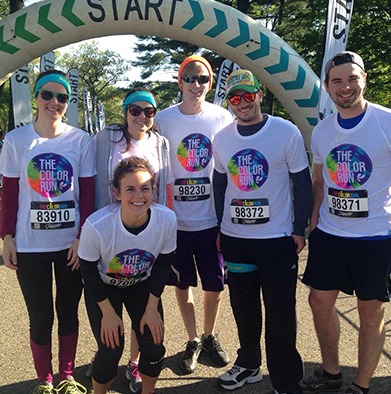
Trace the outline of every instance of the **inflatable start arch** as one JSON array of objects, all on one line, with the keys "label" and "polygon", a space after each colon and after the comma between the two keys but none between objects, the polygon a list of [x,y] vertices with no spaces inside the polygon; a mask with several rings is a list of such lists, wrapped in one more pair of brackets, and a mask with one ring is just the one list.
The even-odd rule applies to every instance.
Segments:
[{"label": "inflatable start arch", "polygon": [[54,49],[87,39],[110,35],[137,34],[161,36],[183,41],[208,49],[239,64],[243,68],[250,69],[269,90],[274,94],[287,110],[303,134],[307,147],[312,129],[317,121],[317,108],[319,92],[319,79],[300,56],[283,40],[257,22],[235,9],[211,0],[45,0],[34,4],[11,15],[0,21],[0,82],[4,81],[15,71],[30,61]]}]

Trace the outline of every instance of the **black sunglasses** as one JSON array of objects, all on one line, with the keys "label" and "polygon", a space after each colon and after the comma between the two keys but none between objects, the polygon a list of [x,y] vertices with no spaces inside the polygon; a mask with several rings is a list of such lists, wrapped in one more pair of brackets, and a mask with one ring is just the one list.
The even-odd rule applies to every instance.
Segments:
[{"label": "black sunglasses", "polygon": [[237,95],[231,95],[227,97],[227,98],[231,105],[236,106],[240,104],[242,100],[242,98],[247,102],[253,102],[255,99],[258,92],[259,91],[257,91],[250,93],[251,92],[247,92],[241,95],[235,94]]},{"label": "black sunglasses", "polygon": [[210,79],[210,77],[205,75],[199,75],[201,76],[193,75],[191,76],[186,76],[182,77],[182,80],[187,83],[193,83],[197,80],[200,84],[204,84],[209,83]]},{"label": "black sunglasses", "polygon": [[127,108],[128,112],[133,116],[139,116],[143,111],[146,118],[152,118],[155,116],[157,109],[153,107],[151,107],[141,108],[140,106],[136,105],[129,105]]},{"label": "black sunglasses", "polygon": [[56,97],[57,101],[60,103],[64,104],[68,102],[69,100],[69,95],[64,93],[53,92],[48,90],[41,90],[39,91],[42,99],[46,101],[48,101],[52,100],[53,97]]}]

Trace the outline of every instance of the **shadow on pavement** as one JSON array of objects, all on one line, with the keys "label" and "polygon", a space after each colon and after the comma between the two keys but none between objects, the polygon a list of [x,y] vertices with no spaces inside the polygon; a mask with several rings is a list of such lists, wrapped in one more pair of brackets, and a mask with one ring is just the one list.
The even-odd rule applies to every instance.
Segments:
[{"label": "shadow on pavement", "polygon": [[[230,393],[218,386],[217,379],[217,374],[214,379],[208,376],[204,377],[195,374],[193,375],[178,375],[168,378],[160,378],[157,387],[156,394],[213,394]],[[249,384],[232,392],[239,394],[270,394],[274,393],[268,375],[264,375],[262,382],[254,384]],[[31,393],[36,385],[36,380],[28,380],[22,382],[6,385],[0,387],[0,394],[14,394]],[[376,394],[390,394],[391,390],[391,376],[386,377],[373,377],[371,384],[371,393]],[[125,378],[125,366],[120,366],[117,377],[112,387],[113,392],[118,393],[129,394],[128,382]],[[75,373],[75,377],[79,382],[87,387],[88,393],[92,393],[92,388],[90,379],[85,376],[87,365],[76,368]],[[344,377],[344,388],[340,393],[342,394],[344,389],[349,386],[355,372],[355,368],[342,366],[341,370]],[[171,368],[171,364],[178,361],[172,360],[178,356],[172,356],[165,360],[164,368]],[[306,375],[308,375],[318,364],[313,363],[305,363]],[[182,383],[187,380],[187,384]],[[56,374],[55,379],[59,377]]]}]

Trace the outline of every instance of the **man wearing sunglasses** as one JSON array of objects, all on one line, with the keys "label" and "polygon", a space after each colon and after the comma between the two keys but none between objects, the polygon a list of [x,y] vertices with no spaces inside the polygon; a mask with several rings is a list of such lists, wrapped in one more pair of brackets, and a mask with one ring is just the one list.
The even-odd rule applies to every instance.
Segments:
[{"label": "man wearing sunglasses", "polygon": [[322,356],[322,366],[318,368],[303,383],[304,393],[342,390],[343,381],[339,366],[338,347],[340,328],[335,304],[340,291],[357,297],[357,309],[360,320],[358,352],[358,367],[353,383],[343,392],[351,394],[368,394],[371,378],[378,364],[385,338],[384,314],[386,303],[390,301],[391,293],[391,200],[390,196],[391,172],[391,111],[364,99],[367,76],[362,58],[356,53],[345,51],[337,54],[325,64],[325,87],[336,106],[338,112],[331,115],[318,124],[313,131],[311,145],[314,159],[313,178],[313,189],[314,201],[310,221],[309,254],[303,282],[311,287],[309,299]]},{"label": "man wearing sunglasses", "polygon": [[[173,188],[173,208],[178,218],[178,233],[176,257],[174,267],[175,274],[171,276],[169,284],[176,286],[176,296],[188,336],[186,348],[180,359],[180,367],[184,373],[192,373],[198,365],[197,361],[202,349],[208,353],[214,365],[222,367],[228,364],[228,355],[221,346],[215,328],[222,292],[224,288],[223,261],[217,250],[215,242],[218,230],[212,195],[211,178],[213,166],[212,145],[217,131],[232,122],[232,116],[225,108],[206,102],[205,98],[212,85],[212,70],[208,60],[199,56],[190,56],[182,62],[178,75],[178,84],[182,94],[182,102],[162,111],[158,112],[155,123],[160,133],[169,140],[171,164],[175,180]],[[202,337],[198,335],[196,323],[194,301],[191,287],[197,286],[197,271],[204,291],[204,320]]]},{"label": "man wearing sunglasses", "polygon": [[287,120],[261,113],[263,95],[259,83],[250,70],[236,70],[227,78],[227,99],[229,107],[236,117],[235,121],[217,134],[214,142],[215,169],[213,177],[216,212],[220,227],[220,236],[218,240],[228,271],[228,282],[231,304],[237,325],[240,347],[233,367],[219,377],[220,386],[228,390],[233,390],[248,384],[262,381],[260,343],[262,324],[262,317],[260,295],[261,290],[265,311],[265,336],[267,365],[276,394],[280,393],[299,394],[302,390],[299,384],[303,377],[303,364],[296,347],[296,304],[295,300],[298,269],[298,255],[305,245],[304,231],[307,226],[311,203],[311,183],[307,156],[302,136],[297,127]]}]

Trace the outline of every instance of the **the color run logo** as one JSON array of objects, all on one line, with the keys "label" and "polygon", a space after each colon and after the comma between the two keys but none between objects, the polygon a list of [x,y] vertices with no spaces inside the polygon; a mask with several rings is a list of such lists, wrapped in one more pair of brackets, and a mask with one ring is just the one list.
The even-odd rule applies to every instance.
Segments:
[{"label": "the color run logo", "polygon": [[210,139],[204,135],[198,133],[194,133],[185,137],[180,143],[177,150],[177,155],[178,159],[181,164],[187,171],[192,172],[200,171],[206,168],[211,160],[212,156],[212,145]]},{"label": "the color run logo", "polygon": [[352,189],[360,187],[369,179],[372,173],[372,164],[371,160],[365,151],[356,145],[344,144],[336,147],[329,153],[326,160],[327,170],[332,181],[335,184],[339,187],[345,189]]},{"label": "the color run logo", "polygon": [[65,157],[52,153],[45,153],[34,157],[30,162],[28,166],[28,180],[31,188],[43,197],[54,197],[59,196],[67,191],[71,187],[73,180],[73,170],[71,165]]},{"label": "the color run logo", "polygon": [[251,191],[259,188],[266,182],[269,172],[269,166],[267,161],[263,155],[259,151],[252,149],[246,149],[236,153],[229,161],[228,168],[229,173],[235,185],[242,191]]},{"label": "the color run logo", "polygon": [[109,274],[120,274],[126,277],[132,277],[148,271],[150,270],[155,260],[154,256],[149,252],[144,250],[136,249],[130,249],[117,254],[114,258],[110,261],[108,271],[108,276],[113,276]]}]

